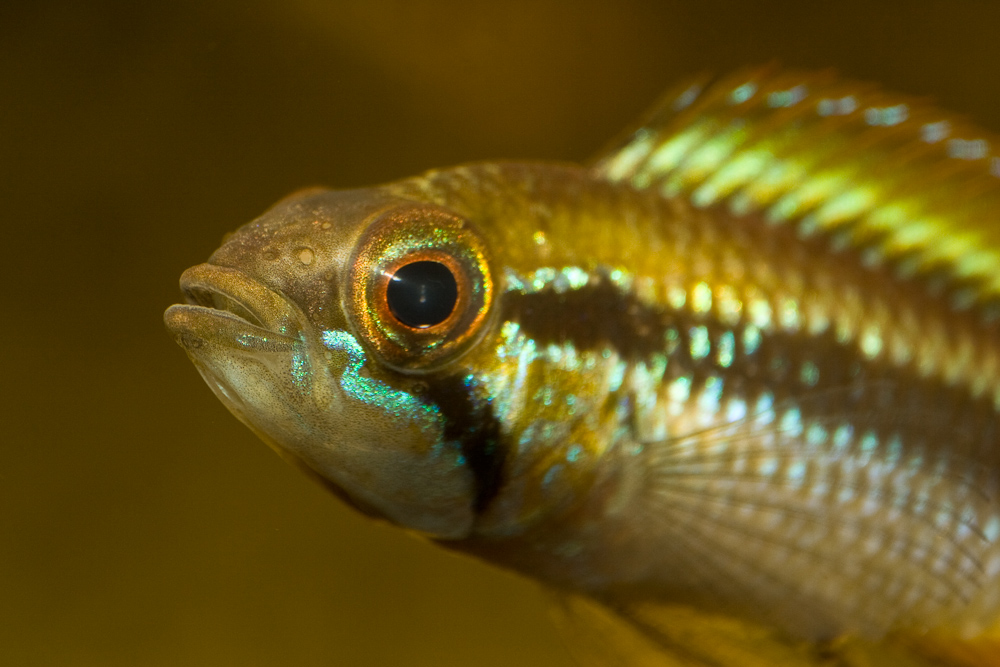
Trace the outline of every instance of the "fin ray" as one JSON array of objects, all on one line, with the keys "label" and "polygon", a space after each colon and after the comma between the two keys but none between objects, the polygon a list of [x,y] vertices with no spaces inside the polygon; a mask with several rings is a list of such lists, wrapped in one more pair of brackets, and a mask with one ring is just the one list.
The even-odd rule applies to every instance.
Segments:
[{"label": "fin ray", "polygon": [[727,205],[740,215],[758,211],[774,222],[796,225],[804,233],[846,233],[849,243],[869,249],[876,261],[905,264],[910,274],[945,276],[953,290],[962,293],[952,300],[957,309],[980,307],[985,317],[995,317],[1000,290],[1000,142],[990,134],[919,99],[882,91],[875,86],[839,78],[830,71],[816,73],[786,72],[771,65],[714,80],[701,75],[673,90],[656,106],[643,125],[594,162],[593,170],[607,179],[690,199],[697,206]]},{"label": "fin ray", "polygon": [[[892,396],[907,389],[882,380],[816,390],[741,413],[737,419],[658,441],[642,442],[649,471],[638,503],[641,520],[649,522],[671,579],[649,595],[743,618],[765,619],[790,636],[813,640],[830,639],[846,634],[873,639],[898,629],[985,627],[990,582],[998,548],[996,531],[985,525],[995,501],[990,490],[978,487],[975,461],[953,459],[949,466],[932,465],[924,450],[893,443],[893,420],[881,415],[875,395]],[[933,428],[948,406],[929,406],[925,411],[898,415],[900,423],[934,438],[963,436]],[[610,598],[617,607],[646,596],[643,591],[624,590]],[[880,419],[881,436],[864,426]]]}]

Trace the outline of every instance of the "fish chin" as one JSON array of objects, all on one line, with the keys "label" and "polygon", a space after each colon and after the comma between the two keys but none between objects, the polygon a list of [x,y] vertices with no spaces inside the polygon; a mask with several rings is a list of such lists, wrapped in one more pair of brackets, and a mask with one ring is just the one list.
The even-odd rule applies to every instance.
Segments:
[{"label": "fish chin", "polygon": [[182,275],[181,285],[189,304],[172,306],[164,313],[165,324],[177,342],[187,353],[205,380],[222,402],[245,423],[252,423],[251,413],[266,405],[277,369],[287,364],[299,342],[300,318],[283,298],[258,282],[235,270],[204,264],[189,269]]},{"label": "fish chin", "polygon": [[[296,306],[274,291],[234,269],[202,265],[186,271],[180,282],[190,304],[172,306],[165,312],[165,324],[215,394],[232,413],[288,461],[308,471],[362,511],[442,540],[466,537],[472,526],[473,479],[459,450],[441,446],[441,426],[436,412],[404,391],[388,387],[359,369],[368,361],[350,333],[320,334]],[[385,420],[386,405],[391,403],[397,417],[395,422]]]}]

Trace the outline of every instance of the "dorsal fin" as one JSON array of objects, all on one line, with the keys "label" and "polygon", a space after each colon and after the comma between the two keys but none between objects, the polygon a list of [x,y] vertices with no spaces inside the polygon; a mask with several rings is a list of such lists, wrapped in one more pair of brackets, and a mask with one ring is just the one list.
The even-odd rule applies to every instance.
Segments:
[{"label": "dorsal fin", "polygon": [[592,166],[607,179],[690,199],[697,206],[725,205],[738,214],[759,212],[775,223],[795,224],[802,235],[827,234],[836,246],[862,248],[869,263],[890,263],[902,278],[924,278],[932,289],[944,287],[955,310],[977,308],[988,321],[1000,317],[1000,141],[977,127],[922,100],[882,91],[877,86],[839,78],[832,72],[806,73],[763,67],[716,79],[698,77],[669,92],[640,127]]}]

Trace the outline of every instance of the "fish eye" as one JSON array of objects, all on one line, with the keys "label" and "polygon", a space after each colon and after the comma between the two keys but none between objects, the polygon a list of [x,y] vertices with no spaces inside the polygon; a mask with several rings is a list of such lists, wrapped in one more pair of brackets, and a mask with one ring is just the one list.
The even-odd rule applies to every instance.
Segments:
[{"label": "fish eye", "polygon": [[424,328],[437,325],[447,320],[454,310],[458,300],[458,286],[455,277],[447,266],[438,261],[417,261],[401,266],[392,276],[386,286],[386,301],[391,312],[402,324],[414,328]]},{"label": "fish eye", "polygon": [[474,347],[486,332],[494,299],[489,247],[472,223],[439,206],[409,204],[390,209],[371,220],[356,244],[350,261],[343,302],[346,314],[362,345],[384,364],[399,371],[414,373],[430,372],[456,360]]}]

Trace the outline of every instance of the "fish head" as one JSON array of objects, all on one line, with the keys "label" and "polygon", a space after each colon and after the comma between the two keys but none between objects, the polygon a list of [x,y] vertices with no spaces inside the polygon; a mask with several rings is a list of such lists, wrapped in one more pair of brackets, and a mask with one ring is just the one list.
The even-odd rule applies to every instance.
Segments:
[{"label": "fish head", "polygon": [[459,439],[452,437],[440,404],[427,392],[434,379],[471,350],[491,325],[494,294],[487,244],[470,222],[440,206],[401,198],[377,188],[345,191],[313,190],[291,196],[228,237],[207,262],[185,271],[180,282],[188,304],[171,306],[165,313],[165,325],[227,408],[282,456],[311,474],[363,512],[438,539],[458,539],[468,534],[474,521],[475,479]]}]

